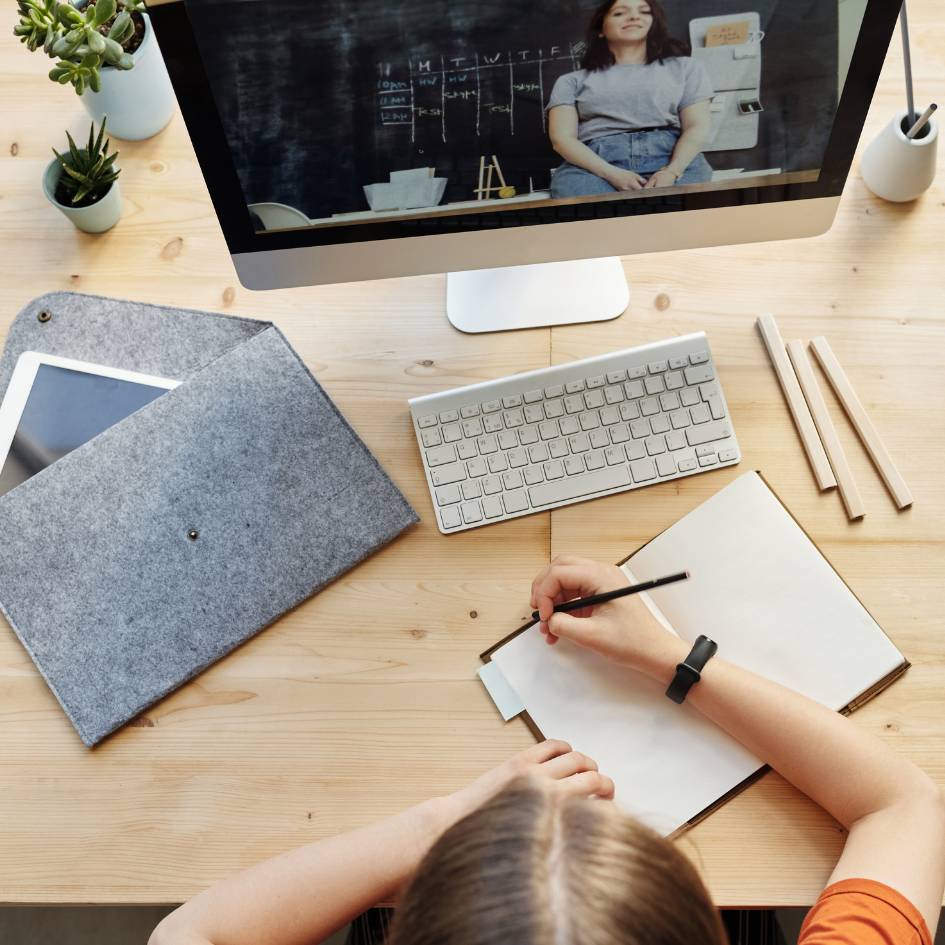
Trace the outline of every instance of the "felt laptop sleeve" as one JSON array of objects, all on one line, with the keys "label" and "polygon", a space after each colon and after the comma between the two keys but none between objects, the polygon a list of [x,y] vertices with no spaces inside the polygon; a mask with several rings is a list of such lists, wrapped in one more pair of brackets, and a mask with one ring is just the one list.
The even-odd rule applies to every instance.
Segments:
[{"label": "felt laptop sleeve", "polygon": [[0,390],[5,391],[19,354],[32,350],[175,379],[183,382],[0,498],[0,608],[55,694],[85,744],[92,746],[417,522],[418,517],[276,327],[272,323],[59,292],[34,300],[15,318],[0,365]]}]

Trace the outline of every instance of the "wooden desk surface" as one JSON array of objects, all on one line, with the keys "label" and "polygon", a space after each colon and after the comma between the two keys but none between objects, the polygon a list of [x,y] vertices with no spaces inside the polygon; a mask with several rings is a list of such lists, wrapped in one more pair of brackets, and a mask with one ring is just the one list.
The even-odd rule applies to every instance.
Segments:
[{"label": "wooden desk surface", "polygon": [[[629,313],[611,324],[473,337],[459,334],[445,321],[443,276],[252,294],[238,285],[181,119],[151,142],[120,145],[125,215],[118,227],[100,238],[84,237],[42,199],[39,176],[64,128],[88,127],[75,96],[45,79],[45,59],[22,50],[4,26],[0,40],[0,340],[20,307],[40,292],[66,289],[274,319],[424,518],[419,526],[93,751],[85,750],[13,633],[0,623],[0,902],[177,902],[224,875],[284,849],[371,821],[433,794],[454,789],[532,740],[522,723],[503,726],[475,677],[478,653],[525,619],[529,581],[552,554],[566,550],[616,561],[747,469],[760,468],[914,666],[905,678],[853,717],[945,782],[945,441],[944,178],[914,206],[891,206],[872,197],[853,173],[834,230],[820,239],[637,257],[625,262],[633,293]],[[406,409],[407,397],[700,329],[708,331],[744,451],[742,469],[717,472],[446,539],[436,532]],[[720,905],[807,904],[821,889],[843,841],[838,825],[776,775],[770,773],[683,839]],[[869,510],[861,524],[848,525],[837,493],[819,495],[753,323],[761,311],[775,312],[786,338],[827,334],[916,496],[915,508],[898,515],[836,404],[829,401]],[[923,102],[945,89],[945,12],[932,0],[912,0],[918,99]],[[863,140],[870,141],[903,98],[898,40],[893,47]]]}]

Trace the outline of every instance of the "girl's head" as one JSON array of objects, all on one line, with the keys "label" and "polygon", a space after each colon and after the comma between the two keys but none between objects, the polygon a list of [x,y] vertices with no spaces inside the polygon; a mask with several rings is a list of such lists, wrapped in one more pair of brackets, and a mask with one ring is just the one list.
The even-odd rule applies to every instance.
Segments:
[{"label": "girl's head", "polygon": [[673,945],[721,945],[726,941],[719,917],[693,866],[673,845],[604,801],[565,799],[529,781],[518,781],[446,832],[427,854],[396,912],[389,945]]},{"label": "girl's head", "polygon": [[692,48],[686,43],[671,37],[665,13],[660,3],[654,0],[607,0],[594,11],[588,28],[587,47],[582,63],[582,68],[591,71],[606,69],[615,63],[614,49],[619,46],[645,44],[647,63],[675,56],[689,56]]}]

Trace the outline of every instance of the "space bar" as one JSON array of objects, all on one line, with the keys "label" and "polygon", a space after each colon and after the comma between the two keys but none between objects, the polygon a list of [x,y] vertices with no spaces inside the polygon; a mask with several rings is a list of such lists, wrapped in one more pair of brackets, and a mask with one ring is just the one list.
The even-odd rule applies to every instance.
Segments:
[{"label": "space bar", "polygon": [[590,473],[543,484],[529,489],[529,495],[532,506],[536,507],[569,500],[603,491],[630,485],[631,479],[626,466],[615,466]]}]

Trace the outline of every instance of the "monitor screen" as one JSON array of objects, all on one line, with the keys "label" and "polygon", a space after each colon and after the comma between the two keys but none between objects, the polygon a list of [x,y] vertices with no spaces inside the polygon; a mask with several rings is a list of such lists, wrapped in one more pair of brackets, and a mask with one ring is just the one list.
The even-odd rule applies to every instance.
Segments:
[{"label": "monitor screen", "polygon": [[515,223],[566,221],[593,205],[595,214],[619,215],[704,207],[696,197],[743,189],[817,183],[820,178],[866,6],[866,0],[653,0],[618,0],[602,6],[580,0],[409,0],[381,4],[354,0],[186,0],[187,12],[249,220],[255,234],[355,230],[344,239],[372,239],[371,225],[423,220],[427,232],[445,232],[456,226],[488,227],[512,210]]}]

